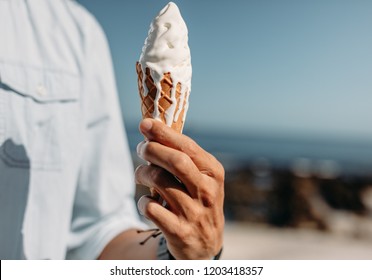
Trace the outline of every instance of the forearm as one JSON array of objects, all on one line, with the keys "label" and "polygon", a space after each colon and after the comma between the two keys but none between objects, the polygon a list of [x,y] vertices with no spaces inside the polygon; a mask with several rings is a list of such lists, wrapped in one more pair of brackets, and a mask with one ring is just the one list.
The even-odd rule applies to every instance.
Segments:
[{"label": "forearm", "polygon": [[159,242],[159,236],[155,238],[151,238],[142,245],[140,243],[146,239],[151,233],[147,232],[138,233],[137,229],[132,229],[127,231],[123,232],[117,236],[112,240],[108,244],[104,249],[98,259],[104,259],[108,260],[121,259],[133,260],[148,259],[156,259],[156,254]]}]

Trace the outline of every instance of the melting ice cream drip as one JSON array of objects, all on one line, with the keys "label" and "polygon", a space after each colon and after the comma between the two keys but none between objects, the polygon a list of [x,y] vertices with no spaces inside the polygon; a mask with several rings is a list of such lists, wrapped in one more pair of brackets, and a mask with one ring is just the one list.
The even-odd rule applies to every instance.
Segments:
[{"label": "melting ice cream drip", "polygon": [[[150,74],[157,88],[157,92],[154,102],[153,118],[160,120],[159,103],[161,96],[161,81],[165,73],[170,73],[170,77],[172,81],[171,99],[172,103],[165,113],[166,123],[168,126],[177,121],[185,104],[183,119],[184,122],[188,107],[188,99],[191,89],[191,78],[192,74],[190,50],[188,44],[188,30],[178,8],[174,3],[170,2],[160,11],[151,24],[149,32],[142,50],[139,62],[142,68],[143,78],[142,80],[144,95],[148,95],[148,90],[145,83],[146,79],[146,68],[150,68]],[[180,98],[177,104],[177,84],[181,84]]]}]

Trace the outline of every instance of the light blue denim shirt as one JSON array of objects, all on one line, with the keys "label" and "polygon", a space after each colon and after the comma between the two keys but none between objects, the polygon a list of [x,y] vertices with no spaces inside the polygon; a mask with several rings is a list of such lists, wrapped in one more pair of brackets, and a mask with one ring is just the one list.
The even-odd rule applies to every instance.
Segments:
[{"label": "light blue denim shirt", "polygon": [[92,16],[75,2],[68,0],[0,0],[0,259],[92,259],[96,258],[107,243],[120,232],[130,228],[143,226],[138,217],[134,201],[134,183],[132,163],[120,112],[111,59],[106,39],[100,27]]}]

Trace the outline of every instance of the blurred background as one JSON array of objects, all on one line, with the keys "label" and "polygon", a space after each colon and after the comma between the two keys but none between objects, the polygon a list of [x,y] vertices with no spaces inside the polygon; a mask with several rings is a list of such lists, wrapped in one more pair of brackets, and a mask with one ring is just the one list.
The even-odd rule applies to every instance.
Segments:
[{"label": "blurred background", "polygon": [[[226,168],[225,200],[226,229],[224,259],[372,259],[372,35],[372,2],[367,0],[315,0],[311,1],[237,0],[226,1],[204,0],[180,0],[176,2],[189,28],[189,42],[192,56],[193,76],[189,110],[184,133],[192,137],[204,148],[215,155]],[[137,129],[141,117],[135,64],[138,59],[152,19],[169,1],[78,0],[97,18],[106,33],[112,53],[122,111],[135,166],[140,164],[134,151],[137,144],[142,138]],[[145,191],[138,185],[137,196]]]}]

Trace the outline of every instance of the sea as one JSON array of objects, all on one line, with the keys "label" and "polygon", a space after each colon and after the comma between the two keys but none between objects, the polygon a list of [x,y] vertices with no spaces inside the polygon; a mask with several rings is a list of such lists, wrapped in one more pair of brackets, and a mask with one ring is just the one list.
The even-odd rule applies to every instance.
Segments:
[{"label": "sea", "polygon": [[[195,140],[200,146],[217,157],[223,164],[227,171],[235,170],[251,164],[252,162],[265,161],[269,163],[272,167],[283,168],[292,168],[295,164],[302,163],[310,164],[314,166],[324,165],[336,169],[338,173],[355,176],[365,176],[372,177],[372,142],[362,139],[313,136],[304,136],[291,134],[283,135],[279,135],[267,133],[248,133],[200,130],[185,130],[184,133]],[[143,140],[143,136],[138,132],[137,126],[126,126],[127,134],[130,147],[134,153],[138,143]]]}]

